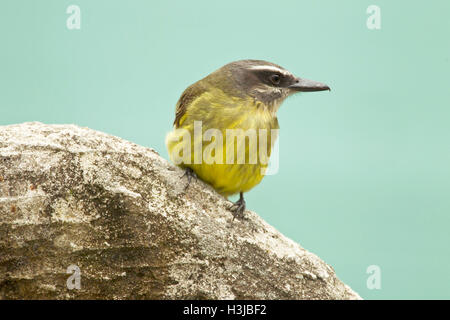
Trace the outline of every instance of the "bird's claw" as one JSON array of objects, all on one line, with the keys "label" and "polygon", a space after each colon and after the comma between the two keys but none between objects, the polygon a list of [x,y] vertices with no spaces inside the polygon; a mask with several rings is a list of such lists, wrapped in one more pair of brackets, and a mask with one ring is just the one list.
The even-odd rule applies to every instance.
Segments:
[{"label": "bird's claw", "polygon": [[190,168],[186,168],[185,171],[181,177],[182,179],[185,175],[187,178],[187,183],[184,189],[185,191],[188,188],[192,180],[192,179],[197,180],[197,176],[195,172]]},{"label": "bird's claw", "polygon": [[233,215],[233,220],[232,220],[233,222],[235,218],[242,219],[244,218],[244,214],[246,207],[246,203],[242,195],[239,200],[234,203],[229,209]]}]

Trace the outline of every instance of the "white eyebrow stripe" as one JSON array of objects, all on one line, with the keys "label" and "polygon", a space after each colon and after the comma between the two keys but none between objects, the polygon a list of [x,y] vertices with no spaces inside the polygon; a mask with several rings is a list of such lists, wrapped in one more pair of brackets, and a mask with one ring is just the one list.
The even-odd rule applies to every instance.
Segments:
[{"label": "white eyebrow stripe", "polygon": [[283,74],[287,75],[290,73],[287,71],[274,66],[262,65],[258,65],[256,66],[252,66],[248,69],[255,70],[265,70],[270,71],[279,72]]}]

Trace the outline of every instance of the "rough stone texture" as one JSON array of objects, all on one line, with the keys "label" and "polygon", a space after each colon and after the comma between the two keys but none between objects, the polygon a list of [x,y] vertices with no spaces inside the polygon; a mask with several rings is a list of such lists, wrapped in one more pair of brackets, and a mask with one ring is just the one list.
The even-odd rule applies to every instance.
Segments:
[{"label": "rough stone texture", "polygon": [[[183,172],[159,156],[155,151],[97,131],[72,125],[45,125],[38,122],[0,127],[0,299],[7,299],[240,299],[360,299],[358,295],[336,277],[334,270],[316,256],[282,235],[253,212],[246,211],[247,220],[233,222],[228,208],[230,203],[202,182],[196,181],[185,191],[186,179],[179,179]],[[67,269],[72,264],[81,269],[81,289],[68,290],[66,283],[69,276]]]}]

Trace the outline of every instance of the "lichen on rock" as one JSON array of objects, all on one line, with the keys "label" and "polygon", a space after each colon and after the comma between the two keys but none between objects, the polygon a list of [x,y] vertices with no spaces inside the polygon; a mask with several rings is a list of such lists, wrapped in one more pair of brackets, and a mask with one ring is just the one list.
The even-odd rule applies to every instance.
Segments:
[{"label": "lichen on rock", "polygon": [[[181,170],[160,157],[155,151],[107,134],[73,125],[47,125],[34,122],[0,127],[0,299],[292,299],[361,299],[358,295],[337,278],[333,269],[316,256],[281,234],[253,212],[247,211],[245,220],[232,223],[232,216],[228,210],[230,203],[201,181],[196,181],[186,190]],[[68,289],[68,267],[74,265],[80,269],[80,289]]]}]

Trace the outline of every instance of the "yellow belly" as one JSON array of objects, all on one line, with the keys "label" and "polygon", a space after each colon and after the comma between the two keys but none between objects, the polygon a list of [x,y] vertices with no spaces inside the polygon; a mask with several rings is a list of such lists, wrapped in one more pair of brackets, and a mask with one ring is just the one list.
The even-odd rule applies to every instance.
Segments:
[{"label": "yellow belly", "polygon": [[222,195],[227,196],[240,192],[244,192],[248,191],[261,182],[261,181],[264,176],[261,172],[262,166],[258,164],[192,164],[186,166],[192,168],[199,178],[208,183]]},{"label": "yellow belly", "polygon": [[[198,99],[188,110],[180,122],[180,128],[188,131],[191,139],[179,139],[174,131],[168,134],[166,142],[170,158],[175,162],[175,154],[189,143],[191,154],[187,160],[182,163],[177,163],[180,167],[190,167],[198,177],[209,184],[220,193],[225,196],[248,191],[261,182],[266,169],[272,146],[276,138],[270,135],[273,129],[278,130],[278,121],[266,106],[257,105],[251,100],[234,104],[215,103],[203,96],[206,100]],[[194,149],[195,139],[202,139],[204,132],[209,129],[217,129],[222,133],[223,143],[218,143],[212,155],[222,154],[221,161],[214,163],[211,159],[211,154],[205,151],[209,144],[203,141],[201,151],[201,162],[194,160]],[[233,147],[234,151],[230,153],[230,146],[226,144],[227,129],[241,129],[244,133],[249,129],[255,130],[257,138],[256,150],[249,145],[249,138],[237,139]],[[201,121],[201,137],[194,135],[194,121]],[[237,156],[239,147],[244,149],[245,161],[238,163]],[[226,156],[230,154],[235,155],[231,164]],[[265,138],[261,138],[261,134],[266,134]],[[260,152],[260,148],[264,148],[264,152]],[[261,133],[260,129],[267,130]],[[255,152],[257,153],[255,162]]]}]

